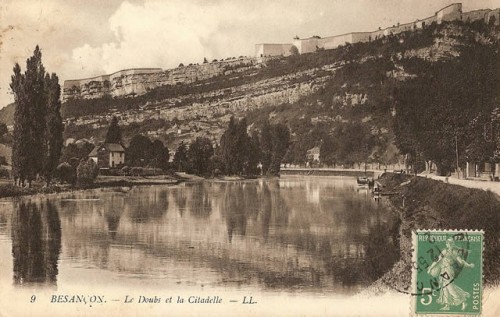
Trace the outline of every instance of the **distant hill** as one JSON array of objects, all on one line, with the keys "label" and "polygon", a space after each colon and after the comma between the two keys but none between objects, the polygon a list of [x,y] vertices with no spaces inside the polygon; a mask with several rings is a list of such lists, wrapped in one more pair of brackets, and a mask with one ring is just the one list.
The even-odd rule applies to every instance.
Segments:
[{"label": "distant hill", "polygon": [[14,119],[15,105],[16,104],[12,103],[10,104],[9,104],[5,107],[1,109],[0,110],[0,121],[5,123],[7,125],[13,125],[14,123]]}]

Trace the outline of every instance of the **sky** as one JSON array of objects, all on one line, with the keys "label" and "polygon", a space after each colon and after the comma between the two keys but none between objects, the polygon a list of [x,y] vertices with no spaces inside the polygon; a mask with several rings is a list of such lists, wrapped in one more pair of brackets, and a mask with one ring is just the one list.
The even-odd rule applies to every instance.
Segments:
[{"label": "sky", "polygon": [[[255,43],[290,43],[293,37],[326,36],[358,31],[369,31],[430,16],[436,11],[454,2],[441,0],[268,0],[42,0],[0,0],[0,109],[14,100],[9,84],[14,64],[18,62],[23,70],[37,43],[42,51],[42,61],[47,71],[57,73],[62,86],[63,80],[83,78],[112,73],[122,69],[148,67],[173,68],[180,64],[201,63],[204,57],[210,60],[243,55],[253,56]],[[500,0],[463,0],[463,11],[484,8],[500,8]]]}]

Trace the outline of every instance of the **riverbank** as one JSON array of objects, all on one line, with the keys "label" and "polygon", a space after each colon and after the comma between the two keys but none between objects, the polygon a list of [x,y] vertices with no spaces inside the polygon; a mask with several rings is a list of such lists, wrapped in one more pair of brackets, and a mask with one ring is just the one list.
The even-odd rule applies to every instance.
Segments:
[{"label": "riverbank", "polygon": [[484,230],[485,234],[483,273],[485,286],[494,286],[500,283],[500,232],[500,197],[492,192],[450,184],[437,180],[401,174],[386,173],[378,180],[382,185],[382,191],[398,193],[387,198],[391,209],[399,215],[401,222],[399,233],[400,260],[394,265],[392,269],[375,282],[368,292],[381,293],[392,291],[411,293],[412,257],[412,231],[418,229],[457,229]]},{"label": "riverbank", "polygon": [[376,178],[384,172],[383,170],[363,169],[354,169],[332,168],[294,168],[289,167],[287,168],[281,168],[280,175],[289,175],[312,176],[336,176],[357,177],[361,177],[365,176],[367,177]]},{"label": "riverbank", "polygon": [[168,175],[161,175],[144,177],[138,176],[101,176],[101,174],[91,186],[82,187],[66,184],[54,183],[47,187],[44,183],[33,183],[30,188],[16,186],[12,183],[9,183],[0,185],[0,198],[13,197],[41,194],[51,194],[89,189],[93,189],[115,187],[125,187],[145,185],[174,185],[183,181],[182,179]]}]

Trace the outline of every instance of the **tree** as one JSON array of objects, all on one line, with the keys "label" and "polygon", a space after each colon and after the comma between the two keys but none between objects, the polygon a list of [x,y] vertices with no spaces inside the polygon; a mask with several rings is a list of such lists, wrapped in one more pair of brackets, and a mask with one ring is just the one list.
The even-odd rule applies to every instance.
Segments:
[{"label": "tree", "polygon": [[14,67],[10,86],[14,94],[16,106],[14,117],[13,148],[12,158],[13,164],[12,169],[15,180],[18,180],[22,186],[27,180],[29,187],[35,176],[43,171],[44,159],[47,151],[46,144],[46,135],[45,131],[47,126],[46,122],[47,102],[48,99],[45,80],[45,70],[41,60],[42,54],[37,45],[32,56],[27,61],[27,66],[24,74],[22,74],[20,66],[16,63]]},{"label": "tree", "polygon": [[4,140],[4,136],[8,133],[8,129],[6,124],[2,122],[0,122],[0,142],[3,142]]},{"label": "tree", "polygon": [[220,144],[220,155],[224,168],[224,173],[231,174],[237,174],[237,168],[235,162],[236,157],[237,128],[237,124],[235,121],[234,117],[231,117],[227,128],[221,137]]},{"label": "tree", "polygon": [[60,99],[61,88],[59,84],[57,75],[53,73],[50,77],[47,73],[45,80],[48,93],[48,107],[46,115],[46,133],[45,137],[47,150],[44,167],[44,175],[48,186],[49,185],[53,175],[55,174],[62,152],[63,142],[63,134],[64,128],[60,111],[61,106]]},{"label": "tree", "polygon": [[330,166],[333,165],[335,168],[335,165],[338,161],[337,149],[338,149],[337,139],[333,136],[327,136],[323,141],[321,144],[320,149],[320,161]]},{"label": "tree", "polygon": [[187,152],[188,150],[186,145],[182,140],[176,151],[173,159],[173,163],[174,167],[179,171],[182,171],[187,169],[188,165],[188,159]]},{"label": "tree", "polygon": [[105,139],[105,143],[121,143],[122,141],[121,131],[119,126],[118,123],[118,118],[115,116],[113,116],[112,120],[108,129],[107,134]]},{"label": "tree", "polygon": [[291,49],[290,47],[290,55],[294,56],[299,55],[299,51],[298,49],[295,45],[292,45]]},{"label": "tree", "polygon": [[260,137],[261,159],[262,169],[262,173],[265,174],[268,172],[271,165],[273,148],[271,127],[268,120],[266,120],[262,128]]},{"label": "tree", "polygon": [[281,163],[286,154],[290,144],[290,133],[286,125],[279,123],[271,126],[268,121],[265,121],[261,131],[260,143],[261,153],[262,173],[268,175],[279,175]]},{"label": "tree", "polygon": [[279,123],[272,126],[272,153],[271,164],[267,173],[274,175],[279,175],[281,163],[288,149],[290,141],[290,133],[286,125]]},{"label": "tree", "polygon": [[139,166],[144,167],[149,163],[152,158],[152,147],[153,145],[149,138],[145,136],[139,134],[134,136],[131,140],[129,145],[126,151],[126,156],[127,165],[132,166]]},{"label": "tree", "polygon": [[244,166],[244,173],[251,176],[260,174],[260,170],[258,166],[261,156],[261,151],[259,137],[257,133],[253,133],[249,139],[248,150],[248,154],[246,162]]},{"label": "tree", "polygon": [[151,155],[150,164],[154,164],[154,167],[159,167],[164,170],[168,169],[170,156],[168,148],[164,146],[164,144],[159,140],[155,140],[152,142],[151,151]]},{"label": "tree", "polygon": [[250,138],[247,133],[247,123],[245,117],[237,122],[232,116],[227,128],[221,138],[220,145],[220,153],[224,168],[224,173],[231,175],[241,175],[244,171],[249,169],[250,146]]},{"label": "tree", "polygon": [[98,170],[97,164],[91,159],[87,159],[89,160],[82,160],[78,166],[77,169],[77,179],[79,186],[86,187],[88,187],[92,185],[97,177],[99,169]]},{"label": "tree", "polygon": [[197,137],[190,145],[188,150],[187,155],[189,162],[190,172],[201,175],[206,175],[211,171],[210,166],[210,160],[214,154],[214,150],[211,142],[209,138],[203,137]]},{"label": "tree", "polygon": [[66,162],[70,163],[71,158],[77,158],[78,162],[82,159],[87,158],[87,157],[90,153],[94,147],[94,145],[88,142],[82,142],[78,144],[72,143],[68,144],[67,146],[63,148],[62,155],[60,159],[62,162]]},{"label": "tree", "polygon": [[59,179],[61,183],[65,182],[69,184],[74,184],[76,177],[76,170],[69,164],[70,163],[64,162],[57,166],[56,171],[57,178]]}]

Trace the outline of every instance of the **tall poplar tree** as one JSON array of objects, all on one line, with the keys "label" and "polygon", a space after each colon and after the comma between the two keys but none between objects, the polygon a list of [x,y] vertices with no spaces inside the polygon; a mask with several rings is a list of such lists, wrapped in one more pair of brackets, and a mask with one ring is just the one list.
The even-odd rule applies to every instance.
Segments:
[{"label": "tall poplar tree", "polygon": [[47,74],[45,79],[46,83],[48,100],[47,104],[46,121],[46,145],[47,149],[44,170],[44,175],[48,186],[49,185],[60,159],[63,145],[63,134],[64,128],[60,111],[61,105],[60,98],[61,90],[58,77],[54,72],[51,76]]},{"label": "tall poplar tree", "polygon": [[113,116],[112,120],[108,129],[105,141],[105,143],[121,143],[122,141],[121,131],[119,126],[118,123],[118,118],[115,116]]},{"label": "tall poplar tree", "polygon": [[[59,101],[60,89],[56,75],[46,77],[45,69],[42,63],[42,53],[37,45],[32,56],[27,61],[27,67],[25,73],[21,73],[21,68],[17,62],[14,68],[10,86],[14,94],[16,106],[14,117],[13,148],[12,161],[14,178],[23,186],[26,180],[30,186],[37,175],[51,176],[55,169],[52,163],[56,166],[60,155],[62,144],[62,120],[60,114],[60,105]],[[56,161],[48,164],[49,160]]]}]

